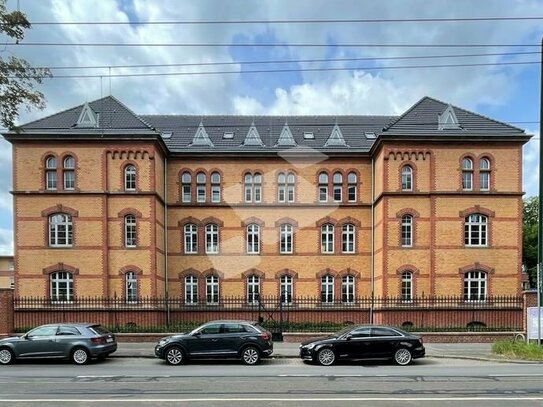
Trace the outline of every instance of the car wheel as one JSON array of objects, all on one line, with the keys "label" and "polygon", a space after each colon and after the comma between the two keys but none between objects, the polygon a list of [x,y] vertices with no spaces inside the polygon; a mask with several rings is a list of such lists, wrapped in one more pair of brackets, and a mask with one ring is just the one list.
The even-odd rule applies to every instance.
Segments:
[{"label": "car wheel", "polygon": [[172,365],[179,365],[183,363],[184,363],[185,357],[184,351],[179,347],[175,346],[172,346],[166,350],[165,357],[167,364]]},{"label": "car wheel", "polygon": [[396,351],[394,355],[394,360],[396,364],[403,366],[410,364],[412,360],[412,355],[410,351],[405,348],[401,348],[397,350]]},{"label": "car wheel", "polygon": [[329,366],[333,364],[334,363],[336,358],[335,354],[333,350],[329,348],[324,348],[320,350],[319,351],[317,355],[317,359],[320,364],[325,366]]},{"label": "car wheel", "polygon": [[260,360],[260,353],[258,349],[256,347],[252,346],[248,346],[242,350],[241,357],[242,361],[247,365],[253,365],[257,364]]},{"label": "car wheel", "polygon": [[72,352],[71,357],[72,362],[78,365],[83,365],[89,362],[90,358],[90,354],[89,353],[85,348],[79,347],[75,348]]},{"label": "car wheel", "polygon": [[15,358],[12,350],[8,348],[1,348],[0,351],[0,364],[6,365],[12,363]]}]

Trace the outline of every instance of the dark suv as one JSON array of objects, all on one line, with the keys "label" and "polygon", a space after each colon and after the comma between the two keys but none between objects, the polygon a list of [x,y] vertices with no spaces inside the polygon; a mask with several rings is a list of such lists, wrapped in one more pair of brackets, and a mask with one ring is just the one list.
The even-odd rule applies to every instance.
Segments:
[{"label": "dark suv", "polygon": [[155,347],[155,356],[166,361],[169,365],[180,365],[190,358],[240,358],[246,365],[253,365],[258,363],[262,357],[269,357],[273,352],[273,345],[271,333],[258,325],[247,321],[230,320],[210,321],[186,334],[181,334],[162,338]]}]

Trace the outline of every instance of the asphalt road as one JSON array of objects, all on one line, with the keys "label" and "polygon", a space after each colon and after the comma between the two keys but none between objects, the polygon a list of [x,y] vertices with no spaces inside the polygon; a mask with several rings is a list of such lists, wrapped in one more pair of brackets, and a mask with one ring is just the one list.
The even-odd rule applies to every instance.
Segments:
[{"label": "asphalt road", "polygon": [[484,406],[541,406],[543,402],[543,370],[540,364],[519,364],[447,359],[422,359],[409,366],[401,367],[384,362],[345,363],[329,367],[306,365],[296,359],[278,359],[266,360],[259,366],[245,366],[236,361],[206,362],[194,362],[180,367],[171,367],[158,360],[138,358],[117,358],[80,367],[64,362],[22,362],[0,368],[0,406],[20,407],[79,406],[193,406],[197,407],[212,406],[379,406]]}]

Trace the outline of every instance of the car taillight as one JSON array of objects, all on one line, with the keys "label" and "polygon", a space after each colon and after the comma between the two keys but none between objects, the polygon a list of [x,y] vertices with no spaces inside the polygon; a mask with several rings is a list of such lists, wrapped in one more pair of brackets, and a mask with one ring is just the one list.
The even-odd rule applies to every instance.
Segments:
[{"label": "car taillight", "polygon": [[423,340],[421,337],[419,340],[421,345],[423,345]]},{"label": "car taillight", "polygon": [[260,338],[265,341],[269,340],[271,339],[271,335],[269,333],[265,332],[264,332],[260,334],[259,333],[259,338]]},{"label": "car taillight", "polygon": [[101,337],[95,337],[91,338],[91,343],[96,344],[101,344],[105,343],[105,338]]}]

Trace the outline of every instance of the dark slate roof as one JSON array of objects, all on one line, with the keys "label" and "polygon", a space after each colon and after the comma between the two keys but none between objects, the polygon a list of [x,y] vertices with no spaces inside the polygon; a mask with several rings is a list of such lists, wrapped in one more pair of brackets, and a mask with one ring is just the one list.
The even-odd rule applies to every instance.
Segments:
[{"label": "dark slate roof", "polygon": [[[145,115],[141,118],[162,133],[172,133],[171,138],[163,139],[169,150],[173,152],[188,152],[213,151],[240,152],[249,151],[253,152],[278,151],[292,148],[292,146],[278,146],[277,141],[286,122],[297,145],[309,147],[320,150],[333,151],[369,151],[375,140],[367,138],[365,132],[372,132],[377,134],[396,117],[390,116],[232,116],[228,115],[218,116],[163,116]],[[202,123],[214,147],[204,146],[190,146],[200,123]],[[339,125],[347,146],[323,146],[330,135],[335,124]],[[246,136],[253,123],[257,129],[264,146],[242,146]],[[223,139],[224,132],[233,132],[235,136],[231,139]],[[304,132],[312,132],[315,139],[304,139]]]},{"label": "dark slate roof", "polygon": [[113,130],[148,131],[152,130],[150,126],[114,97],[110,96],[87,103],[95,113],[99,114],[98,126],[94,128],[81,128],[77,127],[77,122],[82,111],[85,105],[83,104],[78,106],[46,117],[23,125],[19,128],[26,132],[49,131],[53,131],[57,133],[73,133],[75,130],[83,132],[93,132],[105,130]]},{"label": "dark slate roof", "polygon": [[409,109],[408,111],[384,128],[382,134],[399,135],[409,135],[426,136],[430,135],[449,136],[476,135],[501,136],[505,134],[526,136],[523,130],[502,122],[497,121],[452,105],[451,106],[458,120],[459,128],[438,130],[438,116],[446,110],[449,104],[443,102],[429,97],[424,97]]}]

